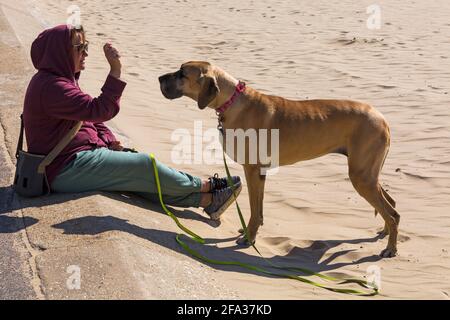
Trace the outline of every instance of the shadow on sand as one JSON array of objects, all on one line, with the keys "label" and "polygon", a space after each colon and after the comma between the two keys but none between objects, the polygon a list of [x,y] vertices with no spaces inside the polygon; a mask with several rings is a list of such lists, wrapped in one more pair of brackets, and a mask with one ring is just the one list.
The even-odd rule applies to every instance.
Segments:
[{"label": "shadow on sand", "polygon": [[[235,244],[233,240],[237,239],[238,233],[236,237],[221,239],[205,239],[206,245],[202,245],[189,240],[186,236],[181,237],[191,248],[210,259],[225,261],[234,261],[264,268],[272,271],[266,260],[279,266],[295,266],[309,269],[315,272],[333,271],[346,266],[355,265],[367,262],[375,262],[381,259],[379,255],[372,255],[348,262],[332,263],[335,259],[355,250],[342,250],[334,253],[326,259],[322,260],[327,251],[342,244],[351,244],[372,243],[377,241],[383,237],[379,235],[369,238],[363,238],[347,240],[320,240],[314,241],[307,247],[294,247],[284,256],[276,256],[264,259],[256,254],[251,255],[241,251],[242,247]],[[109,198],[164,214],[166,214],[159,204],[152,203],[136,195],[128,193],[93,192],[72,194],[54,194],[34,199],[18,197],[9,187],[0,187],[0,194],[9,196],[9,207],[0,205],[0,233],[16,232],[37,223],[37,219],[30,217],[23,218],[4,216],[6,212],[32,207],[40,208],[90,196],[100,194]],[[175,240],[177,233],[161,230],[144,228],[130,223],[126,220],[111,216],[87,216],[79,218],[70,219],[51,227],[63,230],[66,235],[96,235],[110,231],[121,231],[141,238],[180,253],[187,254]],[[172,213],[179,218],[196,220],[206,223],[212,227],[217,227],[219,224],[189,209],[177,209],[169,206]],[[248,273],[267,277],[271,276],[235,266],[228,266],[213,264],[207,264],[218,270]],[[217,247],[216,243],[233,241],[233,246],[222,248]],[[17,197],[19,201],[12,201],[13,197]]]}]

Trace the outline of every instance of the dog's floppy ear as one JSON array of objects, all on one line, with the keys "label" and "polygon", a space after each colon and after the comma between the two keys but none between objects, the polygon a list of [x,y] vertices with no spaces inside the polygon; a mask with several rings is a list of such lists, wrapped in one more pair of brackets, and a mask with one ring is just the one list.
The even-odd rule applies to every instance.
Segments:
[{"label": "dog's floppy ear", "polygon": [[200,87],[200,91],[198,97],[198,106],[200,109],[204,109],[217,95],[219,92],[219,88],[216,81],[215,77],[204,75],[199,80]]}]

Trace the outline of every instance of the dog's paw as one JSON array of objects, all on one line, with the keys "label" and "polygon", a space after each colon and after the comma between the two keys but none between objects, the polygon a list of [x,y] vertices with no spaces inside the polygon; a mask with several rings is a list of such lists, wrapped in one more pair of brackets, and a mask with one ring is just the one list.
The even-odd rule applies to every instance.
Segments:
[{"label": "dog's paw", "polygon": [[241,246],[245,246],[248,247],[254,244],[255,242],[254,240],[250,243],[245,236],[246,235],[239,237],[236,241],[237,244]]},{"label": "dog's paw", "polygon": [[388,258],[395,257],[397,252],[397,249],[393,248],[387,248],[383,250],[380,254],[380,256],[384,258]]}]

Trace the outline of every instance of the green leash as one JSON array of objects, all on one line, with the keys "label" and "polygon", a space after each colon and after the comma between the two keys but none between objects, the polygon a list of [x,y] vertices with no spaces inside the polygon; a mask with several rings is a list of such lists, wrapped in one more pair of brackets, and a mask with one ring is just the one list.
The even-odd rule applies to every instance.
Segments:
[{"label": "green leash", "polygon": [[[295,267],[281,267],[276,265],[265,258],[261,254],[254,244],[251,245],[265,261],[272,267],[280,270],[297,271],[329,281],[337,282],[339,284],[354,283],[372,291],[367,292],[351,289],[330,287],[297,275],[282,273],[277,273],[269,271],[265,269],[236,261],[223,261],[210,259],[202,255],[188,246],[181,238],[182,234],[176,234],[176,240],[186,252],[200,260],[207,263],[219,265],[228,265],[238,266],[253,271],[268,275],[296,280],[302,282],[331,291],[341,293],[362,296],[373,296],[378,294],[378,289],[368,284],[366,280],[354,279],[339,279],[329,276],[323,275],[307,269]],[[203,244],[205,243],[204,239],[187,228],[182,225],[177,218],[168,210],[163,201],[158,171],[156,165],[156,160],[153,154],[150,154],[153,166],[156,183],[160,202],[163,209],[175,222],[179,228],[189,235],[191,239],[198,243]],[[248,240],[248,231],[241,211],[236,199],[236,195],[233,188],[233,194],[239,216],[246,237]],[[230,173],[226,161],[224,152],[223,158],[227,176],[228,185],[233,186]]]}]

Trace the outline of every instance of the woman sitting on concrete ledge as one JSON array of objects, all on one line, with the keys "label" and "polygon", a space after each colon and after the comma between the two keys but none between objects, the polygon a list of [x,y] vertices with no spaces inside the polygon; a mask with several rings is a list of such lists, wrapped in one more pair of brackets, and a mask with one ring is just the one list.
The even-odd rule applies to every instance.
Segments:
[{"label": "woman sitting on concrete ledge", "polygon": [[[81,91],[78,82],[81,70],[85,70],[85,60],[88,55],[88,42],[82,27],[76,28],[69,25],[60,25],[44,31],[34,40],[31,49],[31,58],[37,72],[31,79],[25,97],[23,117],[29,153],[48,154],[77,122],[84,121],[75,137],[46,169],[46,174],[53,192],[124,191],[134,192],[152,201],[159,202],[153,169],[152,161],[147,153],[124,152],[121,144],[103,122],[114,118],[120,110],[120,98],[126,84],[120,77],[121,73],[120,53],[109,42],[102,47],[110,67],[110,72],[102,88],[102,92],[96,99]],[[157,162],[164,203],[181,207],[201,207],[213,219],[218,219],[234,199],[231,188],[227,187],[226,178],[220,178],[216,175],[204,180],[198,177],[177,170]],[[241,189],[240,178],[236,176],[232,178],[237,187],[237,194]]]}]

